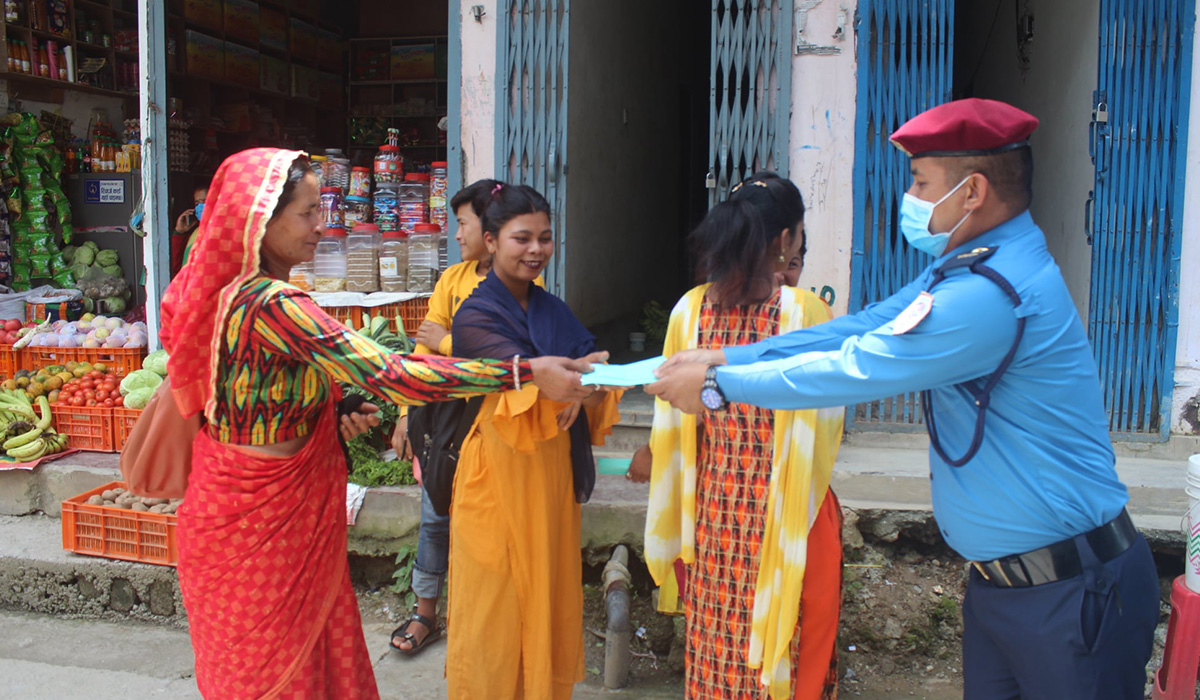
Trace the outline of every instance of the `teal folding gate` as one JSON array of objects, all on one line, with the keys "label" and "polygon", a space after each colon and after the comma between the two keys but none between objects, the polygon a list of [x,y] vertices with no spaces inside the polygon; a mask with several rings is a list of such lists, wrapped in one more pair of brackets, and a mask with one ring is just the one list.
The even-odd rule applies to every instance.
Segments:
[{"label": "teal folding gate", "polygon": [[[928,256],[907,245],[898,229],[898,205],[910,181],[908,157],[889,143],[888,136],[908,118],[950,99],[952,87],[954,0],[860,0],[858,34],[858,83],[854,175],[854,225],[851,271],[851,313],[889,296],[915,277],[929,261]],[[891,428],[922,423],[918,394],[914,393],[862,404],[846,417],[859,428],[886,423]]]},{"label": "teal folding gate", "polygon": [[732,185],[756,171],[772,170],[783,176],[788,174],[788,150],[791,107],[791,61],[793,0],[712,0],[712,35],[709,162],[706,185],[709,189],[709,206],[725,199]]},{"label": "teal folding gate", "polygon": [[1091,133],[1091,149],[1096,181],[1087,216],[1087,236],[1093,247],[1090,304],[1088,326],[1105,394],[1111,432],[1164,440],[1168,438],[1179,310],[1179,283],[1186,144],[1195,22],[1195,0],[1100,0],[1099,71]]},{"label": "teal folding gate", "polygon": [[498,4],[496,134],[496,177],[507,182],[530,185],[545,195],[552,207],[556,250],[545,276],[548,289],[561,296],[564,291],[567,250],[566,241],[568,47],[570,0],[500,0]]}]

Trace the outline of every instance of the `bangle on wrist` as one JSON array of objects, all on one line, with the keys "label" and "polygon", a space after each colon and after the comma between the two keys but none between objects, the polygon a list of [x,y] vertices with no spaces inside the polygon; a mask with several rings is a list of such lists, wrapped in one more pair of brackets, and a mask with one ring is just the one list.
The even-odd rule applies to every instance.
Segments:
[{"label": "bangle on wrist", "polygon": [[520,370],[520,355],[518,354],[513,357],[513,367],[514,389],[516,391],[521,391]]}]

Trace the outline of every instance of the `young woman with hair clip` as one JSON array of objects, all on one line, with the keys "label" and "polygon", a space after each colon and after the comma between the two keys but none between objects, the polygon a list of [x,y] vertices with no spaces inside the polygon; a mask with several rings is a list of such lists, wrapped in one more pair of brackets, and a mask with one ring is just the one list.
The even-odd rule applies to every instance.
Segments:
[{"label": "young woman with hair clip", "polygon": [[[837,661],[835,646],[841,590],[841,511],[828,483],[842,433],[842,410],[772,411],[735,403],[699,416],[687,415],[657,399],[650,444],[636,453],[629,478],[652,481],[645,536],[647,565],[660,587],[660,611],[686,614],[686,697],[692,699],[758,698],[812,700],[836,697]],[[767,172],[752,175],[734,188],[729,199],[712,208],[692,236],[701,284],[682,297],[671,314],[663,353],[747,343],[831,319],[829,307],[813,293],[781,284],[804,247],[803,201],[794,183]]]},{"label": "young woman with hair clip", "polygon": [[[525,386],[485,399],[462,446],[455,479],[450,532],[449,623],[446,674],[450,700],[556,700],[570,697],[584,671],[580,533],[580,504],[589,498],[596,478],[591,446],[600,443],[616,421],[619,393],[599,390],[580,402],[559,403],[533,387]],[[526,186],[496,185],[483,216],[484,239],[492,258],[492,270],[457,311],[452,330],[454,351],[504,360],[553,354],[599,362],[608,354],[595,352],[595,340],[561,300],[535,284],[554,252],[549,203],[540,194]]]}]

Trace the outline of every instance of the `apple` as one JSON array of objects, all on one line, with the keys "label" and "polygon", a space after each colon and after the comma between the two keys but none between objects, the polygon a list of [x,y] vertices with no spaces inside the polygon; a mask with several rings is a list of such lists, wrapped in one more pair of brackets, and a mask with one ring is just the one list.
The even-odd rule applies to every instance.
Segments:
[{"label": "apple", "polygon": [[23,325],[22,321],[15,319],[6,319],[3,324],[3,331],[15,331],[20,329]]}]

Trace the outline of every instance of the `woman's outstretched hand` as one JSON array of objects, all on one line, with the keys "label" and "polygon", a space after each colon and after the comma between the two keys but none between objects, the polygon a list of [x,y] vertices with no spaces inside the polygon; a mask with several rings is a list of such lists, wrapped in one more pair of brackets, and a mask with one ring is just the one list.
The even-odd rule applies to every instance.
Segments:
[{"label": "woman's outstretched hand", "polygon": [[533,372],[533,382],[546,397],[552,400],[567,403],[584,400],[594,392],[596,388],[589,386],[583,386],[580,382],[581,375],[592,371],[591,363],[601,363],[608,359],[608,352],[596,352],[578,360],[562,357],[550,356],[531,358],[529,362]]},{"label": "woman's outstretched hand", "polygon": [[727,361],[723,349],[694,349],[680,351],[673,354],[661,365],[655,371],[655,375],[662,378],[679,365],[694,363],[702,364],[706,367],[710,365],[726,365]]},{"label": "woman's outstretched hand", "polygon": [[380,424],[379,407],[371,402],[363,402],[356,411],[341,416],[339,429],[344,440],[348,442],[355,437],[368,431],[372,428]]}]

